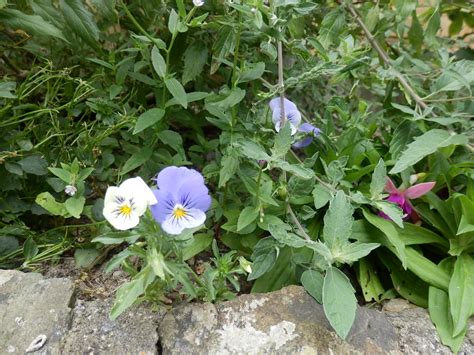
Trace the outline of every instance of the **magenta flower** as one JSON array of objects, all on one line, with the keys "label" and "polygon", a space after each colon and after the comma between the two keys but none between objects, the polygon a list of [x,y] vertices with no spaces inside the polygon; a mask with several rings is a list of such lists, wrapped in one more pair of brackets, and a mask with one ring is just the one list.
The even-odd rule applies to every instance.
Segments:
[{"label": "magenta flower", "polygon": [[[391,179],[387,177],[387,182],[385,187],[385,191],[389,193],[389,198],[388,196],[387,201],[394,203],[400,206],[404,213],[404,220],[410,219],[416,223],[420,219],[418,215],[409,201],[409,200],[419,198],[427,193],[435,186],[435,182],[429,182],[417,184],[412,186],[405,190],[397,189]],[[380,216],[386,219],[390,219],[387,215],[382,212],[378,212]]]},{"label": "magenta flower", "polygon": [[155,219],[161,226],[163,230],[169,234],[179,235],[184,229],[198,227],[204,223],[206,218],[206,212],[211,204],[211,198],[208,189],[204,183],[204,179],[198,171],[184,167],[173,167],[164,168],[158,175],[156,179],[158,189],[152,190],[158,202],[159,203],[151,206],[151,211]]}]

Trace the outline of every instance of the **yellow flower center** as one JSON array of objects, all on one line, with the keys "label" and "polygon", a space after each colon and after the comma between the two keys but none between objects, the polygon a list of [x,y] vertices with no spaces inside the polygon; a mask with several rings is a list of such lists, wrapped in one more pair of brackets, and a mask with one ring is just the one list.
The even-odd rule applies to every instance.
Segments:
[{"label": "yellow flower center", "polygon": [[187,211],[182,207],[177,207],[173,210],[173,214],[175,218],[179,219],[185,217],[187,215]]},{"label": "yellow flower center", "polygon": [[126,204],[119,208],[120,214],[125,215],[126,217],[130,216],[132,212],[132,208],[128,205]]}]

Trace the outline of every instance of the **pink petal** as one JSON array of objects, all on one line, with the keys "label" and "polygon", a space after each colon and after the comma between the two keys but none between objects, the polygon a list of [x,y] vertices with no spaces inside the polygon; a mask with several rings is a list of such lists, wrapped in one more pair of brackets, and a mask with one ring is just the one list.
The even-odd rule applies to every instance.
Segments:
[{"label": "pink petal", "polygon": [[427,183],[423,183],[417,184],[407,189],[404,193],[405,197],[409,199],[414,199],[420,197],[424,195],[428,192],[435,186],[435,182],[425,182]]},{"label": "pink petal", "polygon": [[398,194],[399,192],[399,191],[395,186],[393,182],[390,178],[387,177],[387,183],[386,181],[385,191],[391,194]]}]

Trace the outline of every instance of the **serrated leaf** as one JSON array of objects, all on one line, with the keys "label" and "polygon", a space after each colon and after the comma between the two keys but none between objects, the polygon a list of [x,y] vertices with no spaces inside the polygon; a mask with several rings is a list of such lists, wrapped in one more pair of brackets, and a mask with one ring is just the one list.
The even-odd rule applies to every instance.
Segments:
[{"label": "serrated leaf", "polygon": [[301,277],[301,282],[306,291],[314,298],[315,298],[318,303],[322,304],[323,300],[322,299],[322,292],[324,279],[323,275],[319,272],[314,270],[306,270]]},{"label": "serrated leaf", "polygon": [[434,153],[437,149],[453,145],[459,145],[466,144],[468,140],[467,136],[460,134],[452,134],[445,130],[437,129],[433,129],[420,136],[416,137],[414,141],[408,145],[406,150],[403,152],[393,168],[391,169],[390,174],[398,173],[414,165],[428,155]]},{"label": "serrated leaf", "polygon": [[338,249],[346,244],[352,232],[353,216],[353,209],[347,197],[344,192],[339,190],[330,202],[329,208],[324,217],[323,235],[325,244],[333,251]]},{"label": "serrated leaf", "polygon": [[164,78],[167,72],[166,63],[158,48],[154,45],[151,52],[151,58],[153,67],[155,71],[158,75],[159,77]]},{"label": "serrated leaf", "polygon": [[183,71],[182,78],[183,85],[195,79],[199,75],[200,75],[207,61],[208,53],[207,47],[201,42],[194,42],[187,48],[184,54],[184,67]]},{"label": "serrated leaf", "polygon": [[344,12],[341,8],[336,8],[324,16],[319,33],[318,39],[321,44],[327,49],[331,44],[337,46],[339,43],[339,37],[344,30],[346,26]]},{"label": "serrated leaf", "polygon": [[187,108],[187,97],[184,88],[180,82],[174,78],[166,78],[165,80],[165,84],[167,88],[172,95],[178,102],[183,108]]},{"label": "serrated leaf", "polygon": [[60,9],[66,21],[65,22],[70,29],[74,33],[86,43],[92,47],[98,49],[99,30],[91,12],[89,12],[82,0],[60,0]]},{"label": "serrated leaf", "polygon": [[387,181],[386,170],[384,162],[382,159],[380,159],[372,175],[372,180],[370,185],[370,189],[371,197],[374,198],[378,198],[381,193],[383,192]]},{"label": "serrated leaf", "polygon": [[2,9],[0,13],[0,22],[4,25],[8,26],[15,30],[18,29],[23,29],[31,35],[38,35],[55,37],[61,39],[66,42],[68,42],[61,31],[55,26],[49,22],[46,21],[41,17],[37,15],[29,15],[17,10],[13,9]]},{"label": "serrated leaf", "polygon": [[355,291],[346,275],[338,269],[334,267],[330,267],[326,273],[323,284],[323,305],[324,311],[329,322],[336,332],[342,339],[346,338],[352,326],[356,316],[357,302],[355,295],[354,296]]},{"label": "serrated leaf", "polygon": [[158,108],[153,108],[141,114],[138,118],[134,129],[133,134],[136,134],[155,124],[161,120],[164,116],[165,114],[165,110]]}]

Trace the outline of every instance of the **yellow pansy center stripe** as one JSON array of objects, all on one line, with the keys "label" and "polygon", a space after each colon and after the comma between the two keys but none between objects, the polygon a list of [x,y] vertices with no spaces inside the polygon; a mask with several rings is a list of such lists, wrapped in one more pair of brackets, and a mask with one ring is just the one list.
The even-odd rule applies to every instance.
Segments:
[{"label": "yellow pansy center stripe", "polygon": [[132,211],[132,207],[126,204],[124,205],[122,205],[119,209],[120,214],[127,216],[127,217],[131,215]]},{"label": "yellow pansy center stripe", "polygon": [[182,207],[176,207],[173,211],[173,216],[177,219],[179,219],[185,217],[187,215],[187,211]]}]

